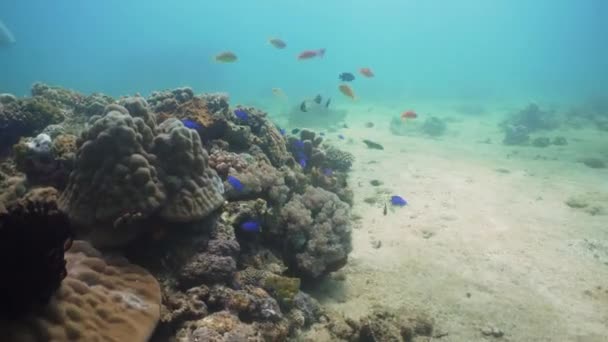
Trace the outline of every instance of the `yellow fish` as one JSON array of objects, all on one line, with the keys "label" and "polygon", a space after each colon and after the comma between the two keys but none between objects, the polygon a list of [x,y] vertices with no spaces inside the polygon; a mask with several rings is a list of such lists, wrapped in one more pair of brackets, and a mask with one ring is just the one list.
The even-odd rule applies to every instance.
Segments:
[{"label": "yellow fish", "polygon": [[355,95],[352,89],[348,85],[344,84],[343,84],[339,86],[339,88],[340,92],[354,100],[356,99]]},{"label": "yellow fish", "polygon": [[237,61],[238,58],[237,57],[234,53],[229,51],[225,51],[225,52],[220,53],[213,58],[218,62],[227,63],[231,63]]}]

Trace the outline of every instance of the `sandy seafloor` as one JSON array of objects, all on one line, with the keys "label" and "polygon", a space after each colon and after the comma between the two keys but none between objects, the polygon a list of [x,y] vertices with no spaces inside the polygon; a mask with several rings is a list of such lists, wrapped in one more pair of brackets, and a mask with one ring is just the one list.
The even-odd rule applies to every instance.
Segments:
[{"label": "sandy seafloor", "polygon": [[[582,196],[597,205],[608,209],[608,169],[590,169],[577,160],[582,157],[600,155],[608,150],[608,138],[596,129],[559,130],[547,133],[548,136],[563,135],[570,141],[568,145],[543,148],[504,146],[497,124],[500,113],[488,116],[466,116],[443,112],[444,117],[452,118],[446,134],[439,138],[430,138],[412,130],[411,136],[390,135],[388,118],[395,109],[373,107],[372,114],[366,109],[357,113],[358,106],[351,109],[348,120],[349,128],[340,131],[353,141],[337,141],[338,146],[356,155],[350,182],[355,192],[354,214],[358,217],[353,234],[353,251],[342,275],[327,279],[316,294],[326,306],[349,317],[358,318],[377,305],[395,309],[426,313],[435,319],[435,335],[446,335],[433,341],[483,341],[496,339],[482,335],[481,329],[492,327],[503,332],[505,341],[607,341],[608,332],[608,215],[591,215],[583,210],[568,207],[564,201],[573,196]],[[384,217],[382,202],[375,205],[364,202],[367,197],[385,198],[397,193],[409,201],[409,206],[391,209]],[[360,140],[364,138],[381,143],[386,148],[382,151],[368,149]],[[370,186],[372,178],[385,183],[378,187]],[[375,128],[365,128],[366,121],[374,122]],[[382,242],[379,248],[374,247],[374,241]],[[420,125],[423,115],[412,125]],[[480,143],[489,137],[492,143]]]}]

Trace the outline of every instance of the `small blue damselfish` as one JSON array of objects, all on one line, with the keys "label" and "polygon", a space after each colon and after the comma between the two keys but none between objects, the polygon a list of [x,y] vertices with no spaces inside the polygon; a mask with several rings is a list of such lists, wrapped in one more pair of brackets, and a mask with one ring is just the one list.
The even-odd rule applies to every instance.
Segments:
[{"label": "small blue damselfish", "polygon": [[248,120],[248,114],[246,110],[240,108],[235,110],[234,109],[234,113],[236,117],[244,121]]},{"label": "small blue damselfish", "polygon": [[305,145],[303,141],[301,140],[295,140],[293,144],[294,146],[297,150],[304,149]]},{"label": "small blue damselfish", "polygon": [[260,232],[261,230],[261,226],[259,222],[254,220],[249,220],[242,223],[241,223],[240,227],[243,231],[250,232]]},{"label": "small blue damselfish", "polygon": [[233,176],[229,176],[227,177],[227,181],[237,192],[241,192],[244,190],[244,186],[239,179]]},{"label": "small blue damselfish", "polygon": [[190,119],[182,119],[181,121],[185,127],[196,130],[203,128],[203,126],[195,121]]},{"label": "small blue damselfish", "polygon": [[403,198],[402,197],[397,195],[393,195],[391,198],[391,204],[396,206],[400,206],[402,207],[406,205],[407,205],[407,201]]}]

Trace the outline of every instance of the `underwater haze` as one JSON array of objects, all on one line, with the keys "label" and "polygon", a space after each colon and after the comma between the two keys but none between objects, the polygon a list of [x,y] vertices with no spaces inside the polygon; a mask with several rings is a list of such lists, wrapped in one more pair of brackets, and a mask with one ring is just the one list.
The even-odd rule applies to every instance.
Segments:
[{"label": "underwater haze", "polygon": [[[198,91],[209,90],[230,92],[232,98],[242,102],[255,102],[264,96],[271,97],[270,88],[281,87],[291,98],[320,93],[337,95],[336,82],[338,73],[368,66],[377,74],[375,82],[357,86],[357,91],[364,100],[396,103],[411,99],[533,99],[564,102],[598,95],[608,87],[608,45],[605,38],[608,31],[608,2],[601,0],[509,0],[415,1],[411,0],[295,1],[262,0],[258,1],[137,0],[129,1],[25,0],[0,3],[0,18],[16,37],[16,44],[0,47],[0,91],[24,95],[35,81],[61,85],[85,92],[100,91],[114,96],[187,85]],[[324,59],[299,62],[295,58],[301,50],[327,48]],[[240,57],[237,63],[229,65],[214,63],[211,57],[224,50],[232,51]],[[279,37],[288,43],[284,50],[273,49],[267,42],[269,37]]]},{"label": "underwater haze", "polygon": [[608,341],[608,0],[0,0],[0,271],[0,342],[44,341],[195,342],[207,341],[334,342]]}]

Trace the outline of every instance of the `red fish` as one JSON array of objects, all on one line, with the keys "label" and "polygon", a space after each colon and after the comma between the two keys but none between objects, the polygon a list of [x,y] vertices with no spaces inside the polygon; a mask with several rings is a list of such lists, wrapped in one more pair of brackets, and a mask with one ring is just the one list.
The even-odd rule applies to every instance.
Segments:
[{"label": "red fish", "polygon": [[405,121],[405,120],[410,119],[414,119],[418,117],[417,113],[412,110],[408,110],[401,114],[401,119]]},{"label": "red fish", "polygon": [[301,52],[298,56],[298,60],[304,60],[311,59],[317,57],[323,57],[325,52],[325,48],[321,48],[323,49],[315,50],[308,50]]},{"label": "red fish", "polygon": [[362,75],[368,78],[370,78],[374,77],[374,74],[370,68],[364,67],[366,68],[361,68],[359,71]]}]

